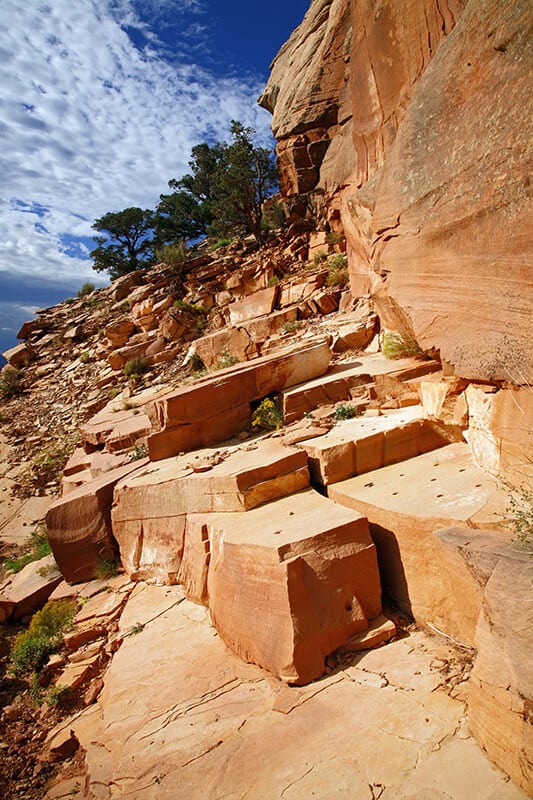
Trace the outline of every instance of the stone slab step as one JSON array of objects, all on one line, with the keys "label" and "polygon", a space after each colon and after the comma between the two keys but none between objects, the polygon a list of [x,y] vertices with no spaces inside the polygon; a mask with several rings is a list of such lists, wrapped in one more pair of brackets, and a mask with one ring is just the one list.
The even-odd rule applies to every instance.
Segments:
[{"label": "stone slab step", "polygon": [[226,644],[246,661],[258,664],[288,683],[304,684],[324,674],[326,656],[353,635],[367,630],[369,624],[381,611],[381,590],[375,549],[371,541],[366,518],[335,503],[308,489],[244,513],[197,515],[189,516],[180,578],[188,595],[209,604],[213,623]]},{"label": "stone slab step", "polygon": [[[468,598],[475,590],[467,567],[454,559],[434,532],[449,525],[459,525],[472,528],[472,537],[476,528],[499,529],[509,499],[496,480],[478,468],[473,461],[468,445],[455,443],[411,459],[342,481],[328,488],[328,496],[336,502],[358,511],[368,517],[371,533],[377,548],[384,591],[403,610],[422,622],[430,622],[446,633],[469,643],[473,641],[475,620],[465,620],[461,607],[461,596]],[[501,537],[507,541],[508,533],[501,532]]]},{"label": "stone slab step", "polygon": [[331,360],[331,352],[325,340],[315,340],[306,345],[278,352],[227,368],[167,395],[147,408],[147,412],[157,432],[151,435],[148,440],[150,459],[154,461],[167,458],[178,453],[212,445],[229,438],[244,429],[249,419],[251,402],[325,373]]},{"label": "stone slab step", "polygon": [[122,562],[129,573],[137,579],[153,578],[165,582],[174,583],[181,561],[186,515],[190,513],[225,512],[245,511],[280,497],[300,491],[309,485],[309,474],[305,452],[284,446],[274,440],[266,439],[257,443],[236,445],[218,450],[205,450],[159,461],[125,478],[115,489],[112,517],[113,533],[119,544]]},{"label": "stone slab step", "polygon": [[385,415],[368,418],[358,418],[342,421],[324,435],[300,442],[296,446],[305,450],[309,459],[309,465],[312,477],[319,485],[326,486],[375,469],[405,460],[449,444],[448,440],[423,415],[422,406],[412,406]]},{"label": "stone slab step", "polygon": [[359,356],[355,361],[337,365],[325,376],[318,379],[314,379],[282,391],[282,398],[284,421],[288,424],[314,409],[321,404],[349,400],[355,388],[373,385],[376,376],[390,375],[399,380],[407,380],[436,371],[441,367],[436,361],[422,361],[412,358],[406,358],[394,360],[388,359],[381,353]]}]

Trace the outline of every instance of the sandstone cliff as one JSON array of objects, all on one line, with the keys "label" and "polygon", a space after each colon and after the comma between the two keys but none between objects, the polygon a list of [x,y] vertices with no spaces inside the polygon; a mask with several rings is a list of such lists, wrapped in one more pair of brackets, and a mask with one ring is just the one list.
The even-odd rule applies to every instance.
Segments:
[{"label": "sandstone cliff", "polygon": [[533,18],[532,5],[524,0],[426,0],[399,4],[386,0],[313,0],[307,15],[273,62],[272,75],[260,102],[273,111],[273,129],[277,138],[282,188],[291,206],[318,214],[324,225],[338,231],[340,218],[347,236],[352,290],[356,296],[371,292],[385,327],[412,335],[424,349],[437,351],[459,376],[479,380],[530,383],[533,378],[533,358],[527,335],[533,304],[530,251],[529,179],[532,133],[530,90],[531,54],[527,41]]}]

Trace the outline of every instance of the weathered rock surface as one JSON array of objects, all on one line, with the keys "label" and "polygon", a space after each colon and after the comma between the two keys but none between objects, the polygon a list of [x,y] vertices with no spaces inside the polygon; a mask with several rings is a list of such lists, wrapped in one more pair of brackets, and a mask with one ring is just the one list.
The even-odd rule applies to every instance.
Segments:
[{"label": "weathered rock surface", "polygon": [[384,327],[413,336],[424,349],[438,351],[460,377],[481,380],[509,380],[518,384],[533,382],[533,357],[527,340],[533,300],[528,264],[531,236],[529,181],[532,133],[529,102],[531,62],[528,40],[533,11],[523,0],[445,0],[422,0],[400,5],[391,1],[335,2],[313,2],[303,22],[276,56],[262,103],[273,112],[273,129],[277,139],[283,193],[300,213],[309,207],[336,230],[340,214],[347,238],[352,295],[372,294]]},{"label": "weathered rock surface", "polygon": [[[87,753],[88,789],[104,800],[113,796],[175,800],[177,791],[192,800],[229,797],[286,798],[293,800],[314,796],[371,800],[381,794],[389,800],[426,797],[464,800],[471,795],[473,783],[478,800],[525,800],[526,795],[495,770],[467,732],[462,703],[447,693],[467,668],[449,644],[416,632],[377,650],[340,661],[340,669],[309,687],[287,688],[229,652],[207,623],[207,611],[184,600],[179,587],[140,586],[131,597],[119,622],[124,641],[106,673],[104,689],[97,702],[76,719],[64,722],[64,730],[73,731]],[[137,623],[142,629],[134,635],[125,636]]]},{"label": "weathered rock surface", "polygon": [[476,658],[474,664],[468,695],[469,726],[479,743],[485,748],[491,759],[510,775],[514,781],[530,794],[533,788],[533,729],[530,706],[533,689],[530,665],[533,642],[533,599],[531,591],[531,559],[527,551],[502,540],[501,535],[493,531],[480,531],[473,534],[471,529],[449,528],[437,532],[437,536],[448,551],[466,564],[471,575],[478,584],[479,616],[475,633]]},{"label": "weathered rock surface", "polygon": [[51,555],[46,557],[28,564],[18,573],[0,584],[0,623],[4,624],[10,620],[16,622],[29,617],[42,607],[48,598],[61,581],[62,577]]},{"label": "weathered rock surface", "polygon": [[326,656],[353,634],[367,629],[369,621],[377,616],[381,609],[381,591],[375,549],[370,538],[366,518],[335,505],[310,489],[244,513],[192,516],[194,525],[206,525],[209,538],[209,568],[207,576],[207,594],[212,621],[225,642],[245,660],[259,664],[289,683],[304,684],[324,674]]},{"label": "weathered rock surface", "polygon": [[47,512],[46,521],[48,537],[55,559],[65,579],[73,583],[89,580],[94,577],[94,572],[99,559],[114,558],[116,547],[111,531],[111,508],[114,488],[117,482],[131,472],[147,463],[145,458],[112,470],[80,486],[52,503]]},{"label": "weathered rock surface", "polygon": [[134,579],[155,578],[164,582],[176,582],[183,552],[186,515],[192,513],[243,511],[298,491],[310,485],[306,454],[271,441],[265,441],[255,445],[231,447],[216,451],[201,451],[176,458],[165,459],[138,471],[121,481],[116,487],[112,515],[113,533],[119,544],[122,563]]},{"label": "weathered rock surface", "polygon": [[[451,525],[461,525],[479,529],[500,527],[508,499],[496,481],[475,466],[467,444],[452,444],[401,463],[346,480],[328,487],[328,495],[337,502],[353,508],[368,517],[372,536],[377,548],[384,591],[404,610],[411,614],[420,622],[429,622],[442,631],[470,645],[474,645],[474,635],[479,609],[479,587],[466,566],[453,559],[434,535],[435,530]],[[509,535],[501,530],[501,542],[508,543]]]}]

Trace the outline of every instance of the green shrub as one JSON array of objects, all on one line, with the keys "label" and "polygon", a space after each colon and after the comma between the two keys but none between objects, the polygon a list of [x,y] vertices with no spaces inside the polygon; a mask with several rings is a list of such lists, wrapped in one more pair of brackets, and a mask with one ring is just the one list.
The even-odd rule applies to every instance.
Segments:
[{"label": "green shrub", "polygon": [[77,610],[77,604],[71,600],[48,601],[43,609],[35,614],[30,623],[28,630],[19,634],[16,639],[11,654],[11,664],[14,674],[24,675],[33,671],[38,672],[44,665],[49,655],[59,649],[61,645],[61,634],[70,627]]},{"label": "green shrub", "polygon": [[80,298],[85,297],[93,292],[95,288],[94,284],[90,282],[86,282],[86,284],[85,282],[79,291],[78,290],[77,297]]},{"label": "green shrub", "polygon": [[41,486],[53,481],[60,481],[63,469],[67,459],[73,450],[75,442],[72,437],[67,437],[52,442],[37,456],[32,460],[30,468],[32,483],[37,486]]},{"label": "green shrub", "polygon": [[26,543],[26,547],[30,548],[28,552],[15,559],[7,559],[5,565],[8,570],[14,573],[18,572],[29,563],[42,559],[51,553],[51,550],[46,531],[44,525],[40,525],[35,529]]},{"label": "green shrub", "polygon": [[507,492],[508,496],[508,505],[503,519],[509,526],[514,533],[515,541],[527,548],[531,556],[533,553],[533,491],[524,485],[516,485],[506,480],[501,480]]},{"label": "green shrub", "polygon": [[128,460],[133,461],[141,459],[148,455],[148,447],[144,444],[137,444],[128,455]]},{"label": "green shrub", "polygon": [[193,372],[200,372],[205,371],[205,366],[201,358],[196,351],[191,353],[189,360],[189,362],[192,368]]},{"label": "green shrub", "polygon": [[6,365],[2,371],[0,377],[0,395],[5,398],[9,398],[21,394],[23,390],[22,381],[22,371],[10,365]]},{"label": "green shrub", "polygon": [[177,299],[174,303],[174,308],[178,311],[185,313],[202,316],[205,316],[207,312],[200,304],[196,304],[190,303],[181,299]]},{"label": "green shrub", "polygon": [[156,250],[156,256],[157,260],[177,269],[181,268],[185,262],[187,251],[186,245],[184,241],[180,241],[174,244],[168,244]]},{"label": "green shrub", "polygon": [[330,287],[335,286],[342,288],[348,284],[349,280],[349,275],[347,263],[347,257],[343,254],[337,254],[330,259],[329,264],[329,271],[326,280],[326,285]]},{"label": "green shrub", "polygon": [[137,378],[144,373],[149,369],[149,365],[146,359],[140,356],[136,356],[128,360],[123,369],[123,373],[126,377],[130,378],[134,376]]},{"label": "green shrub", "polygon": [[330,244],[334,245],[344,241],[345,238],[343,234],[335,231],[329,231],[326,236],[326,241]]},{"label": "green shrub", "polygon": [[75,302],[75,298],[68,297],[64,299],[63,303],[69,305]]},{"label": "green shrub", "polygon": [[279,277],[275,275],[273,275],[269,278],[267,283],[268,287],[272,287],[278,284],[279,282]]},{"label": "green shrub", "polygon": [[224,369],[232,366],[238,363],[239,359],[228,351],[229,350],[225,350],[220,353],[214,366],[214,369],[217,370]]},{"label": "green shrub", "polygon": [[117,575],[118,573],[118,565],[115,559],[110,556],[103,556],[102,554],[99,558],[95,566],[95,577],[100,580],[106,580]]},{"label": "green shrub", "polygon": [[382,351],[385,356],[390,359],[421,355],[423,351],[415,340],[407,335],[403,335],[397,332],[388,331],[384,333],[382,341]]},{"label": "green shrub", "polygon": [[253,412],[251,421],[252,427],[267,430],[279,430],[283,424],[283,415],[279,405],[279,401],[266,396]]},{"label": "green shrub", "polygon": [[281,331],[284,333],[291,333],[296,331],[301,328],[302,324],[301,320],[290,320],[285,322],[281,326]]},{"label": "green shrub", "polygon": [[335,420],[339,421],[351,419],[358,415],[358,411],[356,407],[352,405],[344,403],[341,403],[335,408],[334,415]]},{"label": "green shrub", "polygon": [[226,246],[230,244],[232,240],[229,238],[220,238],[214,242],[212,246],[214,250],[216,250]]},{"label": "green shrub", "polygon": [[327,253],[324,251],[322,251],[317,253],[313,256],[312,263],[313,266],[317,267],[323,263],[327,260]]}]

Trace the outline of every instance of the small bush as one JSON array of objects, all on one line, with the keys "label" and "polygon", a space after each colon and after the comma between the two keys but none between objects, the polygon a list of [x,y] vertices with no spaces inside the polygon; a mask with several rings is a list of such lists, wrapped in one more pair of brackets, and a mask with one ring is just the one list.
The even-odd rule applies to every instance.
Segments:
[{"label": "small bush", "polygon": [[226,246],[230,244],[232,240],[228,238],[221,238],[216,241],[215,241],[213,245],[213,249],[216,250]]},{"label": "small bush", "polygon": [[272,287],[278,284],[279,282],[279,277],[275,275],[273,275],[269,278],[267,283],[268,287]]},{"label": "small bush", "polygon": [[267,397],[256,408],[252,415],[251,423],[253,428],[268,430],[279,430],[283,424],[283,415],[278,400]]},{"label": "small bush", "polygon": [[28,630],[18,635],[11,653],[11,661],[12,669],[15,674],[23,675],[33,671],[37,672],[43,667],[49,655],[59,649],[61,642],[61,634],[70,627],[77,610],[77,604],[72,600],[48,601],[43,609],[35,614],[30,623]]},{"label": "small bush", "polygon": [[51,553],[51,550],[46,531],[44,525],[40,525],[35,529],[26,543],[26,547],[30,548],[28,552],[15,559],[7,559],[5,565],[8,570],[14,573],[18,572],[29,563],[42,559]]},{"label": "small bush", "polygon": [[90,282],[85,282],[76,295],[79,298],[85,297],[93,292],[95,288],[94,284]]},{"label": "small bush", "polygon": [[335,231],[329,231],[326,236],[326,241],[330,244],[334,245],[344,241],[345,238],[343,234]]},{"label": "small bush", "polygon": [[10,398],[22,393],[23,389],[22,382],[22,371],[12,366],[8,365],[2,370],[0,377],[0,395],[5,398]]},{"label": "small bush", "polygon": [[205,366],[200,356],[196,352],[192,352],[189,359],[189,362],[192,368],[193,372],[200,372],[205,371]]},{"label": "small bush", "polygon": [[149,365],[146,359],[140,356],[136,356],[128,360],[123,369],[123,374],[129,378],[134,376],[138,378],[138,377],[144,373],[149,369]]},{"label": "small bush", "polygon": [[75,302],[75,298],[68,297],[64,299],[63,303],[69,305]]},{"label": "small bush", "polygon": [[74,448],[75,443],[71,436],[51,443],[36,457],[32,460],[30,469],[32,483],[37,486],[41,486],[51,482],[60,480],[65,463]]},{"label": "small bush", "polygon": [[301,328],[302,324],[301,320],[293,320],[284,322],[281,326],[281,331],[284,333],[292,333],[296,331]]},{"label": "small bush", "polygon": [[335,420],[339,421],[351,419],[358,415],[358,409],[354,406],[349,404],[341,403],[335,408],[334,415]]},{"label": "small bush", "polygon": [[128,455],[128,459],[130,462],[144,458],[148,455],[148,447],[144,444],[137,444],[133,449]]},{"label": "small bush", "polygon": [[90,362],[91,361],[91,357],[89,352],[85,351],[83,352],[82,352],[79,358],[79,359],[82,364],[86,364]]},{"label": "small bush", "polygon": [[219,356],[214,367],[215,370],[225,369],[234,365],[238,363],[239,359],[228,351],[224,349]]},{"label": "small bush", "polygon": [[334,286],[341,287],[341,288],[347,285],[349,281],[349,276],[347,264],[347,257],[343,254],[337,254],[330,259],[329,264],[329,272],[326,281],[326,285],[330,287]]},{"label": "small bush", "polygon": [[313,266],[317,267],[319,266],[326,261],[327,257],[327,253],[324,251],[317,253],[313,256],[312,262]]},{"label": "small bush", "polygon": [[116,561],[113,557],[105,556],[101,556],[98,560],[95,566],[95,577],[100,580],[106,580],[117,575],[118,573],[118,566]]},{"label": "small bush", "polygon": [[184,241],[180,241],[174,244],[168,244],[156,250],[156,256],[157,260],[177,269],[181,268],[185,262],[186,258],[187,249]]},{"label": "small bush", "polygon": [[530,555],[533,555],[533,491],[524,485],[518,486],[506,480],[501,480],[507,492],[508,496],[508,505],[503,519],[509,526],[514,533],[515,541],[529,550]]},{"label": "small bush", "polygon": [[421,355],[423,351],[415,340],[409,336],[405,336],[397,332],[391,332],[389,331],[384,333],[382,341],[382,351],[385,356],[390,359]]}]

